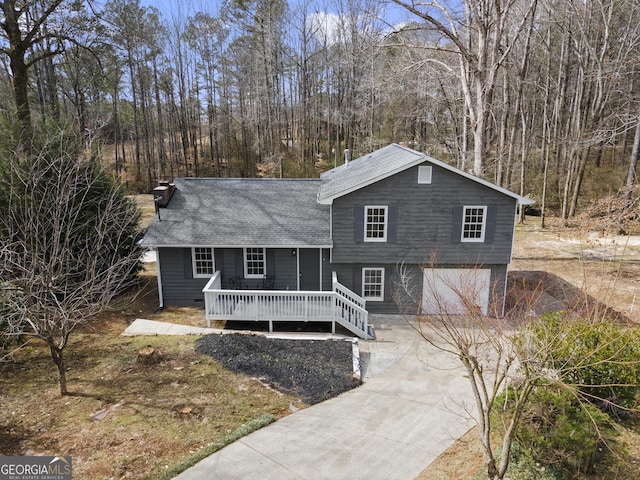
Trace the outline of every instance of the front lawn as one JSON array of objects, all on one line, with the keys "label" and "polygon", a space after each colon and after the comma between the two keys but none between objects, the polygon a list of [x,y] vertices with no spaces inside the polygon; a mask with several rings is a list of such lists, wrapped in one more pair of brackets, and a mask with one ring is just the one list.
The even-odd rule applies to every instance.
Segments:
[{"label": "front lawn", "polygon": [[[197,337],[119,337],[126,324],[99,330],[74,334],[66,351],[70,396],[60,397],[54,365],[44,344],[34,344],[16,353],[13,362],[0,364],[0,454],[5,455],[72,455],[74,478],[157,479],[166,471],[210,445],[228,438],[249,422],[271,415],[277,418],[289,414],[291,404],[298,408],[306,406],[299,397],[270,389],[257,379],[231,372],[209,357],[195,352],[194,345]],[[153,360],[145,364],[138,360],[138,352],[147,347],[154,348]]]}]

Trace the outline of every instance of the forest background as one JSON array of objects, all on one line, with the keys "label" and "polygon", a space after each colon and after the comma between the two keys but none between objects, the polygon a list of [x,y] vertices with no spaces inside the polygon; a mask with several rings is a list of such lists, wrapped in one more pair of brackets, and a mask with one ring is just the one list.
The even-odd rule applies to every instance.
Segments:
[{"label": "forest background", "polygon": [[9,131],[23,138],[51,123],[70,125],[97,149],[113,172],[127,182],[130,192],[149,192],[159,180],[182,176],[309,177],[344,162],[345,150],[354,158],[392,142],[404,144],[536,200],[538,206],[569,220],[589,201],[620,192],[628,199],[632,197],[640,138],[640,4],[632,0],[462,0],[421,3],[369,0],[228,0],[199,7],[189,2],[159,2],[157,7],[136,0],[84,1],[60,0],[0,0],[0,114]]}]

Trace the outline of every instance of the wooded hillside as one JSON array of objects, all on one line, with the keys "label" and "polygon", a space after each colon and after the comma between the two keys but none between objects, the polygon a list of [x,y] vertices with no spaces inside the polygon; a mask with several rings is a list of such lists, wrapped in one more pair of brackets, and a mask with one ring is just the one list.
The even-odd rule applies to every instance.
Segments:
[{"label": "wooded hillside", "polygon": [[346,148],[353,158],[392,142],[404,143],[517,192],[534,197],[539,208],[551,207],[566,220],[590,201],[634,184],[640,139],[640,4],[633,0],[476,0],[429,2],[429,6],[394,0],[392,5],[372,0],[229,0],[201,12],[188,2],[175,2],[180,8],[162,11],[133,0],[111,0],[103,4],[65,0],[0,0],[0,59],[0,116],[22,139],[48,122],[70,124],[99,146],[114,172],[128,180],[131,191],[149,191],[158,180],[182,176],[316,176],[319,171],[342,163]]}]

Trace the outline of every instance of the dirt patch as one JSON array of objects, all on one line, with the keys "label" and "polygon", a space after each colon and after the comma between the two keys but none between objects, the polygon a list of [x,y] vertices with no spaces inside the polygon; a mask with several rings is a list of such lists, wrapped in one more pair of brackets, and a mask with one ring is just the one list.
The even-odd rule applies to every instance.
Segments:
[{"label": "dirt patch", "polygon": [[296,340],[269,338],[259,335],[233,334],[207,335],[196,342],[196,351],[210,356],[230,370],[257,378],[279,390],[302,397],[306,403],[313,404],[329,399],[358,386],[361,381],[353,375],[353,361],[352,342],[343,340]]},{"label": "dirt patch", "polygon": [[[516,304],[526,291],[537,298],[536,313],[561,309],[576,310],[584,315],[594,315],[601,318],[640,323],[640,298],[636,297],[640,289],[640,236],[622,236],[565,227],[559,219],[548,219],[548,228],[540,229],[537,219],[528,218],[526,224],[517,226],[510,275],[511,280],[507,310],[517,311]],[[416,480],[434,480],[438,479],[467,480],[482,471],[483,463],[477,432],[474,428],[440,456],[418,476]],[[639,421],[635,416],[628,426],[619,426],[622,431],[620,441],[625,445],[615,478],[636,478],[640,461],[640,434]],[[612,478],[610,470],[581,478],[593,480]]]},{"label": "dirt patch", "polygon": [[640,323],[640,298],[636,295],[640,288],[640,236],[609,235],[601,232],[588,232],[559,225],[558,221],[552,222],[550,227],[542,229],[537,225],[536,220],[528,219],[524,225],[518,225],[515,238],[511,271],[531,271],[544,272],[549,277],[554,276],[565,291],[559,292],[557,286],[549,286],[553,291],[547,291],[569,307],[589,298],[613,310],[632,322]]},{"label": "dirt patch", "polygon": [[426,469],[414,480],[467,480],[471,478],[484,467],[483,455],[478,438],[478,428],[474,427],[462,437],[450,448],[443,453]]},{"label": "dirt patch", "polygon": [[577,287],[555,274],[542,271],[518,270],[509,273],[505,306],[506,315],[516,323],[521,319],[526,318],[534,312],[537,317],[549,312],[563,311],[582,318],[605,319],[611,321],[625,324],[631,322],[627,316],[589,294],[586,289]]}]

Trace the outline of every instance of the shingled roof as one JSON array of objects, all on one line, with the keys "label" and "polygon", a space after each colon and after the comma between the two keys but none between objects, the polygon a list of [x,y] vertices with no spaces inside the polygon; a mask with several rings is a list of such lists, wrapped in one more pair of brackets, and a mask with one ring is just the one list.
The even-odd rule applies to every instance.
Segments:
[{"label": "shingled roof", "polygon": [[176,190],[168,206],[160,210],[161,221],[156,218],[148,230],[142,242],[143,246],[154,247],[212,246],[225,247],[262,246],[271,247],[331,247],[330,230],[330,206],[319,204],[316,200],[321,181],[317,179],[237,179],[215,178],[184,178],[175,180]]},{"label": "shingled roof", "polygon": [[521,196],[433,158],[425,154],[397,144],[391,144],[387,146],[326,172],[321,175],[322,184],[318,193],[318,202],[325,204],[331,204],[335,199],[407,169],[425,163],[440,167],[516,199],[521,204],[533,204],[533,200]]},{"label": "shingled roof", "polygon": [[335,199],[420,164],[431,164],[448,170],[515,199],[521,204],[530,204],[534,201],[521,196],[446,164],[420,152],[396,144],[392,144],[322,174],[320,179],[239,179],[217,178],[184,178],[175,180],[176,190],[168,206],[160,211],[161,222],[157,217],[148,230],[141,243],[149,247],[180,247],[197,245],[202,246],[233,247],[257,246],[266,247],[331,247],[330,226],[330,205]]}]

